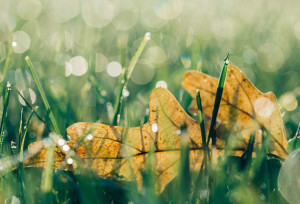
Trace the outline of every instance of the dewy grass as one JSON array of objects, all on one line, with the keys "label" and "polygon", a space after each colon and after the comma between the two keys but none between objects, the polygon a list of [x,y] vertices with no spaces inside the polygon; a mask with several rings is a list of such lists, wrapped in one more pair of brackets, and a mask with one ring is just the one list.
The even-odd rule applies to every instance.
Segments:
[{"label": "dewy grass", "polygon": [[148,32],[147,32],[144,37],[136,52],[130,62],[128,67],[127,72],[123,71],[120,77],[119,82],[118,90],[116,95],[116,99],[114,107],[114,114],[113,125],[118,125],[120,116],[118,115],[120,114],[123,97],[122,98],[123,92],[123,91],[126,87],[129,80],[131,76],[135,66],[145,47],[147,43],[150,39],[151,38],[151,34]]},{"label": "dewy grass", "polygon": [[[225,83],[227,72],[229,61],[229,52],[227,56],[224,60],[224,65],[220,75],[219,81],[216,93],[214,105],[211,122],[209,131],[208,140],[207,144],[209,144],[210,138],[212,138],[212,148],[214,148],[216,144],[216,136],[215,129],[216,121],[220,104],[222,98],[223,90]],[[212,151],[213,153],[213,150]]]},{"label": "dewy grass", "polygon": [[25,56],[25,60],[28,66],[36,84],[43,101],[44,104],[48,114],[49,114],[49,118],[51,122],[55,132],[57,133],[55,134],[61,135],[60,131],[53,113],[50,107],[49,103],[47,99],[44,91],[42,87],[39,79],[36,73],[33,65],[28,55],[26,58]]},{"label": "dewy grass", "polygon": [[32,117],[35,112],[36,109],[32,109],[32,110],[25,124],[24,123],[24,127],[21,129],[24,130],[21,134],[21,138],[20,153],[20,161],[23,161],[24,157],[23,158],[24,149],[25,139],[27,134],[29,123]]},{"label": "dewy grass", "polygon": [[0,150],[1,156],[3,153],[3,148],[4,134],[4,130],[6,122],[7,116],[7,111],[10,97],[11,85],[8,81],[6,88],[4,99],[4,106],[2,114],[1,124],[0,129],[0,136],[1,142],[0,146],[1,144]]},{"label": "dewy grass", "polygon": [[206,141],[206,137],[205,122],[203,111],[201,100],[200,92],[198,89],[196,99],[197,100],[198,114],[200,126],[202,139],[202,142],[204,150],[204,161],[206,161],[207,157],[208,155],[209,157],[208,146],[208,145]]},{"label": "dewy grass", "polygon": [[[47,201],[53,185],[53,170],[54,154],[55,148],[54,144],[52,140],[50,140],[51,144],[50,143],[48,149],[47,153],[47,157],[45,169],[43,173],[42,184],[41,188],[42,192],[42,199],[43,201]],[[43,89],[39,80],[36,73],[32,63],[28,55],[25,59],[25,60],[28,66],[35,81],[43,101],[46,109],[49,114],[49,117],[53,127],[57,135],[61,135],[56,121],[52,111],[51,110],[50,106]]]}]

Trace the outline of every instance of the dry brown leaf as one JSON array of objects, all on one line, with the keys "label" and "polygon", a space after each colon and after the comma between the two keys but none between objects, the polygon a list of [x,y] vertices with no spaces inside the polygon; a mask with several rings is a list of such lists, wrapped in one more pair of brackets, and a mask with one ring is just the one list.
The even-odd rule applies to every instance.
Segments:
[{"label": "dry brown leaf", "polygon": [[[231,134],[233,138],[229,140],[234,142],[236,147],[245,147],[247,144],[251,133],[255,130],[255,142],[258,146],[262,141],[262,130],[267,130],[271,136],[268,143],[268,152],[281,157],[286,157],[287,141],[278,103],[275,96],[272,92],[262,93],[257,89],[238,68],[232,65],[229,65],[224,89],[217,118],[221,129],[218,131],[222,133],[216,136],[223,137]],[[189,71],[184,76],[184,80],[182,83],[183,88],[187,90],[194,99],[189,109],[191,113],[197,113],[197,104],[195,98],[198,89],[201,94],[202,103],[204,114],[211,116],[213,110],[215,95],[218,83],[218,79],[196,71]],[[226,140],[217,140],[220,142],[224,142]]]},{"label": "dry brown leaf", "polygon": [[[102,177],[113,177],[126,180],[135,180],[140,184],[142,180],[140,171],[144,168],[145,162],[151,147],[154,147],[155,157],[155,167],[158,178],[158,189],[162,190],[177,174],[180,156],[180,131],[182,126],[186,126],[186,129],[189,134],[191,151],[190,152],[190,166],[192,170],[196,171],[200,169],[203,155],[202,148],[201,134],[199,124],[184,111],[175,98],[168,90],[161,88],[157,88],[152,92],[149,103],[150,111],[150,117],[149,122],[140,127],[128,128],[92,123],[76,123],[67,128],[68,135],[72,137],[72,141],[66,142],[77,154],[82,165],[86,165]],[[36,142],[29,145],[29,151],[34,152],[38,149],[42,149],[38,154],[25,161],[24,165],[34,167],[43,167],[47,156],[47,149],[43,148],[43,142]],[[65,164],[66,157],[59,147],[56,147],[55,160],[54,168],[72,169],[72,166]],[[84,140],[84,142],[77,147],[76,146],[81,137],[92,130],[93,139],[90,141]],[[221,154],[222,150],[218,148],[218,152]],[[239,155],[243,151],[238,151]]]},{"label": "dry brown leaf", "polygon": [[[190,167],[192,171],[199,171],[203,156],[203,152],[200,126],[198,122],[193,119],[184,111],[175,98],[168,90],[161,88],[157,88],[151,94],[149,103],[150,113],[150,120],[144,125],[139,127],[129,128],[93,123],[76,123],[67,128],[67,134],[73,138],[66,143],[71,147],[71,151],[67,151],[69,155],[74,151],[80,166],[86,166],[94,170],[99,176],[113,178],[135,181],[137,181],[140,186],[142,179],[140,171],[144,169],[151,146],[154,150],[155,164],[155,168],[158,179],[157,186],[158,190],[162,191],[167,184],[177,175],[180,156],[180,137],[184,134],[189,135],[190,145]],[[272,117],[275,110],[279,113],[275,97],[271,94],[264,95],[257,91],[253,86],[237,69],[230,65],[224,93],[224,99],[221,104],[219,117],[221,121],[219,127],[220,131],[227,127],[225,122],[230,110],[235,105],[228,105],[227,101],[232,102],[231,98],[233,93],[238,90],[239,96],[236,104],[238,110],[242,108],[237,114],[237,120],[242,122],[236,122],[242,127],[248,127],[252,117],[242,115],[240,112],[244,112],[251,115],[248,109],[252,105],[239,99],[245,97],[245,93],[241,90],[250,90],[251,98],[258,98],[252,94],[266,98],[272,102],[274,107]],[[204,106],[204,112],[210,116],[214,100],[214,95],[218,80],[197,72],[190,72],[185,75],[185,80],[182,85],[195,97],[197,88],[201,91],[202,99]],[[24,166],[43,167],[47,156],[47,148],[43,147],[43,142],[34,142],[29,147],[29,152],[34,152],[38,149],[42,149],[39,153],[24,162]],[[58,168],[71,170],[77,167],[75,164],[71,165],[66,164],[66,152],[62,151],[60,147],[56,147],[54,168]],[[245,149],[248,136],[245,135],[241,145],[237,146],[231,153],[235,155],[241,155]],[[219,155],[223,153],[225,138],[219,135],[217,141],[217,150]],[[282,146],[286,147],[286,142],[283,138],[284,134],[281,119],[274,119],[280,123],[276,123],[280,128],[281,134],[275,137],[283,140]],[[277,145],[273,145],[271,151],[279,156],[283,156],[282,151],[277,149]],[[94,138],[91,141],[81,138],[89,133]],[[186,132],[180,133],[181,127],[186,127]],[[232,87],[235,83],[240,88]],[[209,126],[209,119],[205,125]],[[244,131],[237,131],[237,133],[242,132],[250,132]],[[192,111],[196,107],[192,105]],[[229,87],[233,90],[228,92]],[[273,134],[278,132],[271,131]],[[236,77],[235,81],[232,77]],[[244,109],[241,105],[245,105]],[[263,123],[270,124],[275,125],[272,123]],[[201,83],[206,84],[202,86]]]}]

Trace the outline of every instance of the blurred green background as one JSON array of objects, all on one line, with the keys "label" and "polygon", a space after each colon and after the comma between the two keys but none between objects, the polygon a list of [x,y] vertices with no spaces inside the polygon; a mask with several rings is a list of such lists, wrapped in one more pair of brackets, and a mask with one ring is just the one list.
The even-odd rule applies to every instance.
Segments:
[{"label": "blurred green background", "polygon": [[[0,0],[0,68],[2,88],[8,81],[21,92],[30,103],[40,107],[38,111],[42,117],[46,117],[46,112],[34,82],[26,66],[24,58],[29,55],[35,66],[60,127],[61,131],[74,122],[83,121],[97,121],[107,124],[112,124],[113,108],[122,68],[126,68],[147,31],[151,33],[151,37],[136,67],[126,90],[123,94],[125,99],[121,111],[121,124],[128,126],[140,125],[147,111],[149,93],[157,86],[167,87],[186,108],[183,98],[188,95],[182,91],[180,84],[184,72],[191,69],[199,70],[218,77],[225,57],[229,51],[231,55],[231,63],[239,67],[246,75],[262,92],[273,91],[279,100],[288,137],[293,137],[300,119],[300,111],[298,107],[300,92],[299,80],[300,74],[300,28],[299,1],[242,1],[156,0],[143,1],[135,0]],[[18,131],[21,107],[24,102],[14,90],[9,106],[7,126],[7,140],[15,140]],[[11,44],[14,52],[7,73],[4,79],[3,69]],[[40,126],[36,119],[31,128],[30,137],[34,140]],[[2,111],[3,94],[0,95],[0,110]],[[24,106],[24,115],[29,114],[30,109]]]}]

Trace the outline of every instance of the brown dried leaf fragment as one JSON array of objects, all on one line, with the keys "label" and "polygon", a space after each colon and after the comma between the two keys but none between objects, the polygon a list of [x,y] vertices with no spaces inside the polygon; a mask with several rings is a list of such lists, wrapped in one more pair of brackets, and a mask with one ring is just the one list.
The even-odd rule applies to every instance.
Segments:
[{"label": "brown dried leaf fragment", "polygon": [[[268,152],[281,157],[286,157],[287,141],[278,103],[275,96],[272,92],[265,93],[261,93],[238,68],[230,64],[228,68],[227,76],[219,111],[217,118],[221,129],[217,132],[222,133],[216,136],[219,137],[224,137],[227,135],[232,135],[232,137],[229,141],[233,141],[236,147],[245,147],[247,144],[251,133],[255,131],[255,142],[258,146],[262,141],[262,131],[268,131],[270,138],[268,141]],[[182,83],[183,88],[187,90],[194,99],[189,109],[191,113],[197,113],[196,95],[198,89],[201,93],[202,103],[204,114],[210,116],[212,113],[215,95],[218,83],[218,79],[196,71],[189,71],[184,76],[184,80]],[[219,140],[219,142],[224,142],[224,140]]]}]

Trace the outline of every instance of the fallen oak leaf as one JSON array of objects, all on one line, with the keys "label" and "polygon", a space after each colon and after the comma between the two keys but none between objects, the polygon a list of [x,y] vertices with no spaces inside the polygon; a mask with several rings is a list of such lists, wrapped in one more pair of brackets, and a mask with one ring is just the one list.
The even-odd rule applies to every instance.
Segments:
[{"label": "fallen oak leaf", "polygon": [[[234,139],[229,141],[233,141],[235,147],[241,148],[246,146],[252,132],[256,132],[255,142],[256,146],[261,145],[263,131],[266,131],[266,135],[271,137],[268,141],[268,152],[284,158],[288,155],[286,151],[287,145],[287,141],[283,124],[278,104],[275,96],[272,92],[264,93],[260,92],[237,67],[230,64],[228,68],[226,81],[220,105],[220,109],[217,116],[218,122],[221,129],[217,137],[225,139],[218,142],[224,142],[223,146],[225,146],[226,135],[231,134]],[[208,116],[212,115],[214,104],[214,100],[218,83],[218,79],[196,71],[189,71],[184,76],[184,81],[182,82],[182,86],[194,99],[191,104],[189,109],[191,113],[197,114],[197,108],[196,95],[198,89],[201,94],[203,110],[204,114]]]},{"label": "fallen oak leaf", "polygon": [[[142,126],[133,128],[128,128],[92,123],[75,123],[66,130],[73,140],[66,142],[77,155],[80,166],[87,165],[96,172],[100,176],[120,179],[137,181],[140,186],[142,179],[140,171],[144,169],[150,149],[154,147],[155,166],[156,174],[158,178],[157,186],[159,191],[162,191],[169,182],[177,175],[180,156],[180,131],[181,127],[185,126],[190,139],[190,167],[191,171],[199,171],[203,156],[203,151],[200,126],[197,122],[186,114],[172,94],[164,88],[157,88],[152,92],[149,103],[150,111],[150,117],[149,122]],[[247,147],[247,141],[251,131],[256,128],[261,127],[262,124],[253,117],[248,112],[237,105],[243,104],[239,98],[240,88],[235,88],[234,100],[230,103],[229,95],[226,84],[219,114],[225,114],[221,111],[225,106],[227,116],[231,113],[236,113],[236,119],[239,120],[249,117],[258,124],[245,126],[250,121],[242,121],[237,123],[234,127],[246,127],[243,131],[242,137],[238,138],[240,143],[232,149],[231,154],[240,156]],[[211,114],[217,83],[217,79],[201,74],[199,78],[192,79],[191,84],[188,84],[193,92],[196,86],[201,92],[204,109],[204,112],[207,118]],[[45,147],[39,154],[25,161],[24,166],[44,167],[47,151]],[[54,168],[61,168],[71,170],[74,166],[64,164],[68,154],[57,147],[56,148]],[[226,138],[226,134],[217,134],[217,144],[216,144],[218,155],[222,154],[224,150]],[[274,145],[270,145],[270,152],[283,157],[285,156],[283,150],[278,150],[278,145]],[[221,118],[221,122],[217,132],[225,131],[228,127],[229,123],[225,123],[226,117]],[[29,151],[33,151],[36,148],[41,148],[43,142],[37,142],[29,145]],[[199,81],[202,76],[209,82],[209,86],[199,86]],[[227,79],[232,77],[231,72],[235,73],[238,69],[230,65]],[[94,138],[91,141],[83,140],[83,136],[89,134]],[[247,79],[242,78],[243,83],[237,83],[243,90]],[[262,136],[257,134],[256,144],[259,144]],[[208,128],[210,121],[206,119],[206,125]],[[247,117],[242,115],[238,112],[247,113]],[[286,146],[283,139],[282,147],[286,149]],[[241,129],[235,128],[237,134]],[[253,85],[248,81],[247,86]],[[271,144],[276,142],[270,141]]]},{"label": "fallen oak leaf", "polygon": [[[154,164],[157,176],[157,190],[162,191],[169,182],[177,175],[180,156],[180,136],[181,127],[185,126],[186,130],[189,135],[190,147],[190,167],[192,171],[199,171],[203,159],[201,133],[199,123],[193,119],[185,112],[172,94],[168,90],[161,88],[156,88],[151,94],[149,103],[150,111],[150,115],[149,122],[139,127],[128,128],[92,123],[76,123],[67,128],[67,133],[73,140],[65,142],[76,154],[79,162],[81,166],[87,166],[95,171],[99,176],[113,178],[135,181],[140,185],[142,181],[142,177],[140,171],[145,168],[146,160],[152,146],[154,148],[155,164]],[[72,165],[67,165],[65,161],[68,157],[67,152],[56,146],[54,168],[73,170]],[[43,148],[38,154],[29,159],[24,162],[24,166],[39,167],[44,167],[47,156],[47,148]],[[33,151],[37,148],[41,148],[43,141],[30,144],[28,148],[29,152]],[[234,150],[233,154],[240,155],[243,153],[244,149]],[[82,137],[88,134],[94,138],[91,140],[83,140]],[[219,155],[223,153],[223,146],[217,146],[217,150]]]}]

